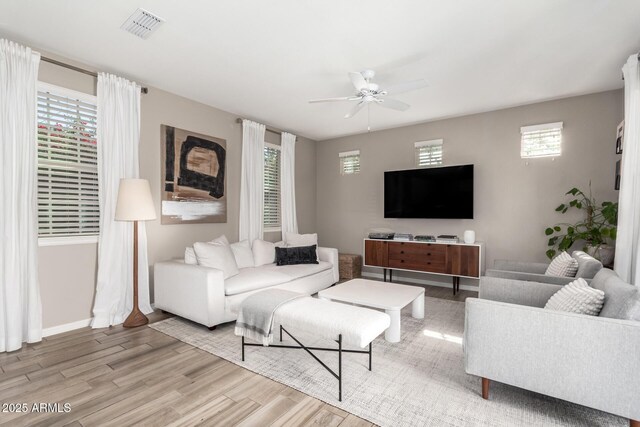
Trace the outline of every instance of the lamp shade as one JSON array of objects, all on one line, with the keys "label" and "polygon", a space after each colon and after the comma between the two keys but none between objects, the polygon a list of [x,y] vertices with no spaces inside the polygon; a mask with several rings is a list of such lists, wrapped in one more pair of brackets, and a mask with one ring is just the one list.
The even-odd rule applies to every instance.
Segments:
[{"label": "lamp shade", "polygon": [[115,216],[115,220],[124,221],[152,220],[157,218],[148,180],[143,179],[121,179],[120,181]]}]

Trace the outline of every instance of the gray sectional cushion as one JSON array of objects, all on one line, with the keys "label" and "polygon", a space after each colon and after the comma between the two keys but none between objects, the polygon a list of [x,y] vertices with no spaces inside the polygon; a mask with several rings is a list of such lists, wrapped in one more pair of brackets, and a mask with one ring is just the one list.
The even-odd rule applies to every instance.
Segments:
[{"label": "gray sectional cushion", "polygon": [[591,287],[604,291],[605,295],[605,302],[599,316],[604,317],[628,320],[636,320],[640,321],[640,296],[638,287],[624,282],[613,270],[602,268],[596,275],[591,283]]},{"label": "gray sectional cushion", "polygon": [[586,253],[582,251],[575,251],[570,255],[578,261],[578,270],[575,277],[580,277],[586,279],[592,279],[603,267],[602,263],[598,260]]}]

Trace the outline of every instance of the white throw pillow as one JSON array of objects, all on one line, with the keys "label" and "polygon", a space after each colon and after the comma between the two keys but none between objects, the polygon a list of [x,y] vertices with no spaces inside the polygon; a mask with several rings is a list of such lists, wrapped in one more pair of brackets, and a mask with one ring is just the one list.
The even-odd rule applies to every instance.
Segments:
[{"label": "white throw pillow", "polygon": [[254,258],[251,246],[248,240],[245,240],[240,242],[234,243],[230,245],[231,248],[238,267],[239,269],[249,267],[254,267]]},{"label": "white throw pillow", "polygon": [[253,241],[252,249],[255,268],[264,265],[271,264],[275,262],[275,249],[276,245],[274,243],[265,241],[263,240],[257,239]]},{"label": "white throw pillow", "polygon": [[570,256],[566,251],[564,251],[561,253],[552,260],[545,273],[545,275],[553,276],[566,277],[575,277],[578,269],[578,261]]},{"label": "white throw pillow", "polygon": [[184,260],[185,264],[193,265],[197,265],[198,263],[196,255],[194,250],[193,247],[186,247],[185,249]]},{"label": "white throw pillow", "polygon": [[544,308],[551,310],[569,312],[597,316],[603,307],[605,296],[603,291],[596,289],[590,287],[584,279],[579,278],[564,286],[549,299]]},{"label": "white throw pillow", "polygon": [[287,247],[301,247],[308,246],[317,245],[317,233],[309,234],[300,234],[288,232],[285,235],[284,241]]},{"label": "white throw pillow", "polygon": [[206,267],[218,269],[223,271],[224,279],[237,275],[239,272],[233,253],[229,245],[225,245],[220,243],[210,243],[198,242],[194,244],[194,249],[199,265]]},{"label": "white throw pillow", "polygon": [[230,244],[225,234],[222,235],[210,241],[209,243],[214,243],[214,244],[218,243],[223,244],[228,246]]}]

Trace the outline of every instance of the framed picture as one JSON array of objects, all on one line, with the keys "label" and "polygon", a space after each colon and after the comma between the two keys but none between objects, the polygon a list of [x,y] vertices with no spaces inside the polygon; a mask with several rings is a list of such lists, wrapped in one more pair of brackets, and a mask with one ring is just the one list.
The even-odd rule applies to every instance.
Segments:
[{"label": "framed picture", "polygon": [[161,164],[162,174],[161,224],[220,223],[227,222],[226,176],[226,140],[165,125],[161,125],[162,160]]},{"label": "framed picture", "polygon": [[624,125],[624,120],[617,126],[616,141],[616,154],[621,154],[623,150]]},{"label": "framed picture", "polygon": [[621,160],[619,160],[616,162],[616,166],[615,171],[616,171],[615,175],[615,190],[620,190],[621,169]]}]

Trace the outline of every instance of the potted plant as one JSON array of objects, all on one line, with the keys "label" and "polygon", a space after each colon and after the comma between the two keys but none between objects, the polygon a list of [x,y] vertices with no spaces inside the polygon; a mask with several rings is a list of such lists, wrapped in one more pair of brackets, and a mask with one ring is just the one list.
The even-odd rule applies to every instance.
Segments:
[{"label": "potted plant", "polygon": [[549,248],[545,253],[550,259],[554,257],[558,251],[568,250],[576,242],[584,242],[584,251],[598,259],[605,265],[611,265],[614,257],[615,246],[608,244],[616,239],[618,206],[618,202],[603,202],[599,205],[591,194],[591,187],[588,196],[577,188],[573,188],[565,194],[574,197],[567,203],[563,203],[554,210],[563,214],[573,208],[583,210],[585,215],[583,219],[573,224],[562,223],[546,228],[545,234],[550,237],[548,241]]}]

